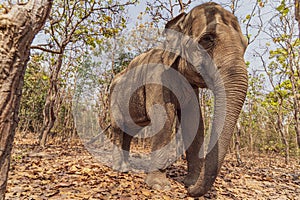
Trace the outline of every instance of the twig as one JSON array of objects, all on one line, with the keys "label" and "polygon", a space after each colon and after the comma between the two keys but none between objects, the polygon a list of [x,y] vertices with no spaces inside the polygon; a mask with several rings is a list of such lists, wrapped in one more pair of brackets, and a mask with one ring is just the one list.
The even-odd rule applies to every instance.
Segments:
[{"label": "twig", "polygon": [[99,139],[101,135],[107,131],[111,126],[111,125],[110,123],[107,127],[96,136],[94,138],[90,139],[90,141],[85,144],[90,145],[92,144],[97,140]]}]

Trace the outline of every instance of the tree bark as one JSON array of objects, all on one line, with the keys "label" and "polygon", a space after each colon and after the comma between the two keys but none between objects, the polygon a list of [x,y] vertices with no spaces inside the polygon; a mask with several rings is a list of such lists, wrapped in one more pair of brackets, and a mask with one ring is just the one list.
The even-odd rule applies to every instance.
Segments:
[{"label": "tree bark", "polygon": [[16,128],[19,120],[18,117],[18,113],[22,91],[23,84],[26,65],[29,59],[30,51],[30,46],[35,36],[40,30],[44,24],[49,14],[52,2],[52,0],[32,0],[24,5],[14,5],[11,10],[4,14],[0,14],[0,94],[1,98],[0,99],[0,200],[5,199],[5,194],[10,163],[11,152]]},{"label": "tree bark", "polygon": [[41,147],[45,147],[47,139],[47,137],[53,127],[56,120],[57,113],[55,113],[55,105],[58,99],[58,92],[59,94],[58,87],[59,75],[63,62],[63,54],[58,54],[58,59],[51,71],[50,84],[50,85],[46,99],[45,105],[43,113],[44,117],[44,122],[40,137],[40,141],[39,143]]},{"label": "tree bark", "polygon": [[296,20],[298,23],[299,36],[298,36],[300,39],[300,0],[295,0],[295,16]]},{"label": "tree bark", "polygon": [[[282,114],[281,110],[279,112],[277,115],[277,123],[279,134],[280,132],[281,139],[285,149],[285,164],[287,164],[288,166],[290,158],[289,153],[289,145],[285,131],[283,122],[282,118]],[[281,106],[280,104],[280,110],[281,109]]]},{"label": "tree bark", "polygon": [[243,164],[240,153],[240,140],[241,142],[240,137],[242,132],[242,128],[239,122],[238,122],[236,126],[236,131],[234,132],[235,136],[235,145],[234,143],[235,149],[235,153],[238,164],[238,165],[242,165]]}]

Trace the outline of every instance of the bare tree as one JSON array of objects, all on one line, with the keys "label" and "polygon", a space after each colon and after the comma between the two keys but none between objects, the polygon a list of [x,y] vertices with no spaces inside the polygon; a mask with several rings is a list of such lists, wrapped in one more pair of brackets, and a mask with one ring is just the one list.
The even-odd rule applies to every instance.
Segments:
[{"label": "bare tree", "polygon": [[299,0],[295,0],[295,17],[298,23],[299,35],[299,39],[300,37],[300,1]]},{"label": "bare tree", "polygon": [[187,0],[185,3],[183,0],[174,1],[174,0],[163,1],[165,0],[156,0],[155,2],[151,1],[147,1],[147,10],[148,14],[152,17],[153,21],[158,23],[162,21],[166,22],[173,18],[179,13],[183,13],[188,7],[192,2],[191,0]]},{"label": "bare tree", "polygon": [[[44,147],[46,145],[47,135],[51,132],[57,117],[58,110],[56,107],[60,98],[60,74],[64,64],[64,62],[67,52],[74,51],[81,49],[85,45],[96,46],[96,43],[101,43],[101,36],[110,37],[114,32],[114,30],[107,28],[107,24],[111,22],[110,17],[106,15],[108,11],[116,14],[121,12],[124,6],[132,5],[136,3],[136,0],[128,1],[124,3],[120,3],[117,1],[106,2],[102,1],[75,0],[72,5],[67,1],[62,1],[52,8],[57,10],[50,16],[50,26],[46,28],[50,35],[50,39],[48,44],[41,44],[36,46],[32,46],[31,48],[41,50],[52,54],[55,59],[50,68],[50,86],[48,90],[43,113],[44,118],[40,138],[40,146]],[[75,44],[76,48],[71,48],[69,47]],[[96,27],[100,28],[100,32],[97,28]]]},{"label": "bare tree", "polygon": [[241,157],[240,150],[240,143],[241,139],[240,138],[242,134],[243,129],[239,121],[236,126],[236,130],[234,132],[234,141],[235,153],[237,161],[238,164],[241,165],[243,164]]},{"label": "bare tree", "polygon": [[19,5],[15,5],[5,13],[0,15],[0,53],[1,57],[0,64],[0,133],[0,200],[4,200],[10,161],[11,153],[16,127],[18,123],[18,112],[22,91],[24,75],[26,69],[26,65],[29,59],[30,51],[30,46],[35,36],[40,30],[44,24],[50,10],[52,2],[51,0],[30,0],[27,4]]}]

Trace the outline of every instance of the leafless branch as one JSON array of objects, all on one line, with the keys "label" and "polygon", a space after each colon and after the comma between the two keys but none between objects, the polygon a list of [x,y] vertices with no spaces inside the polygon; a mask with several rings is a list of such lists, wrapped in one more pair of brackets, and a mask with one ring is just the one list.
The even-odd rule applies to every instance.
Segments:
[{"label": "leafless branch", "polygon": [[[250,16],[249,20],[247,21],[246,28],[246,36],[248,39],[248,44],[250,44],[255,41],[256,38],[260,35],[262,28],[263,22],[261,18],[260,11],[260,10],[258,6],[258,1],[256,1],[255,5],[254,5],[252,10]],[[256,34],[252,40],[251,41],[249,30],[251,26],[251,24],[250,24],[253,18],[255,12],[257,8],[258,8],[259,16],[260,24],[258,29],[258,33]]]},{"label": "leafless branch", "polygon": [[61,51],[53,50],[40,46],[32,46],[29,48],[34,49],[35,49],[50,53],[57,54],[61,54],[62,52]]}]

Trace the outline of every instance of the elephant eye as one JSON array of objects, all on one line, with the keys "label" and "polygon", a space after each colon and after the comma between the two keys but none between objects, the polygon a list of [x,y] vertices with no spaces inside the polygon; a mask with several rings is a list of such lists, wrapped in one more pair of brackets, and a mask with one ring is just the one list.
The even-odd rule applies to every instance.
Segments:
[{"label": "elephant eye", "polygon": [[210,34],[206,34],[208,35],[203,36],[202,40],[206,42],[214,42],[214,35]]},{"label": "elephant eye", "polygon": [[199,43],[203,48],[208,49],[214,46],[215,40],[215,35],[213,34],[204,34],[206,35],[202,36],[199,42]]}]

